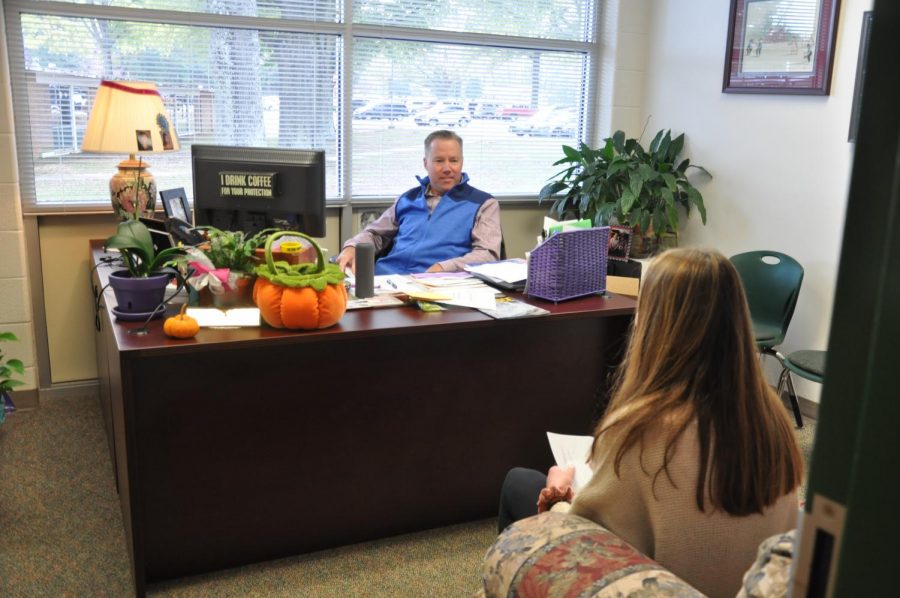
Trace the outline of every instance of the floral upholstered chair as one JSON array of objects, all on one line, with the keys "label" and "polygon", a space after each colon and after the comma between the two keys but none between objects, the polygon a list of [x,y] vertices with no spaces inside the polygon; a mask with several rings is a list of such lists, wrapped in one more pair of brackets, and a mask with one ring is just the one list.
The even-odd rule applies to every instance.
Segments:
[{"label": "floral upholstered chair", "polygon": [[[501,534],[487,552],[483,566],[483,588],[475,598],[570,596],[599,598],[704,597],[701,593],[617,536],[591,521],[571,514],[549,512],[514,523]],[[760,546],[757,559],[745,576],[738,598],[770,598],[786,595],[793,545],[793,531],[767,539]]]},{"label": "floral upholstered chair", "polygon": [[594,596],[598,597],[633,596],[660,596],[703,597],[699,592],[618,537],[590,520],[569,514],[549,512],[516,523],[504,531],[489,550],[483,568],[483,596],[490,598],[505,596]]}]

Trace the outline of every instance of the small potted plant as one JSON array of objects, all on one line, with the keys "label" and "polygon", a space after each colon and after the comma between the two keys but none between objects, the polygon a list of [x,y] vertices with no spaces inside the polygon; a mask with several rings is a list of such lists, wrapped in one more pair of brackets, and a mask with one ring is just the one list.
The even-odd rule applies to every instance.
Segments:
[{"label": "small potted plant", "polygon": [[177,272],[169,266],[174,265],[177,257],[185,253],[181,247],[171,247],[156,253],[149,230],[140,220],[126,220],[119,223],[116,233],[104,241],[104,249],[118,249],[126,268],[114,271],[110,274],[109,281],[117,300],[117,306],[113,310],[117,317],[128,319],[138,319],[152,315],[156,317],[163,315],[163,310],[159,309],[162,304],[167,283]]},{"label": "small potted plant", "polygon": [[192,288],[198,292],[207,289],[212,296],[212,304],[221,308],[243,305],[252,305],[251,292],[255,277],[254,269],[258,264],[256,250],[264,246],[267,237],[277,229],[266,229],[252,235],[248,235],[241,231],[224,231],[214,227],[197,227],[206,233],[207,241],[187,250],[187,255],[179,260],[182,269],[190,269],[191,273],[188,281]]},{"label": "small potted plant", "polygon": [[[660,130],[645,150],[638,139],[626,139],[624,132],[618,131],[599,148],[594,149],[583,143],[579,149],[563,145],[564,156],[553,165],[568,165],[540,190],[539,201],[554,199],[551,211],[562,217],[590,218],[596,227],[616,223],[633,227],[636,240],[652,248],[657,246],[661,237],[673,236],[676,244],[679,230],[679,206],[689,216],[692,208],[696,208],[705,224],[707,215],[702,196],[687,177],[687,170],[694,168],[710,176],[706,169],[680,157],[684,144],[684,133],[673,138],[669,130]],[[641,254],[640,247],[633,247],[632,254]]]},{"label": "small potted plant", "polygon": [[[24,366],[21,360],[7,358],[3,353],[2,348],[0,348],[0,423],[4,422],[7,406],[13,406],[9,393],[13,388],[23,385],[24,383],[11,377],[13,374],[24,375]],[[0,341],[18,341],[17,337],[12,332],[2,332],[0,335]]]}]

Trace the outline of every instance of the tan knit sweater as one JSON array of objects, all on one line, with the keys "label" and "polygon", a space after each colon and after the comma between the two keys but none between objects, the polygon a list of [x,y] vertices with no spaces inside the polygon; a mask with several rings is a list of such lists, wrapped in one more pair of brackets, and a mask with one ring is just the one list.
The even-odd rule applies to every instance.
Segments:
[{"label": "tan knit sweater", "polygon": [[699,450],[696,423],[684,432],[676,445],[676,452],[668,467],[674,486],[664,473],[658,477],[654,489],[652,475],[661,465],[665,446],[661,432],[649,433],[644,443],[643,470],[639,462],[640,446],[636,445],[625,454],[620,467],[621,478],[617,478],[613,469],[613,457],[594,456],[595,474],[589,483],[577,493],[570,512],[599,523],[643,552],[711,598],[732,597],[738,592],[744,572],[753,564],[757,547],[765,538],[797,527],[798,499],[795,491],[781,498],[762,515],[735,517],[721,511],[712,512],[709,501],[704,502],[707,513],[700,512],[695,501],[695,491],[698,474]]}]

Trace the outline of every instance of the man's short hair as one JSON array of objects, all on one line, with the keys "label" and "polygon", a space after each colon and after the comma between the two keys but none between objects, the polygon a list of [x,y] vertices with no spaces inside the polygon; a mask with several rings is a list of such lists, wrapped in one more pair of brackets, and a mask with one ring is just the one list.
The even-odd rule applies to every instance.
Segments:
[{"label": "man's short hair", "polygon": [[425,152],[426,156],[429,153],[431,144],[433,140],[438,139],[451,140],[456,141],[460,146],[461,151],[464,144],[462,138],[454,132],[449,130],[436,130],[428,135],[425,139],[424,144]]}]

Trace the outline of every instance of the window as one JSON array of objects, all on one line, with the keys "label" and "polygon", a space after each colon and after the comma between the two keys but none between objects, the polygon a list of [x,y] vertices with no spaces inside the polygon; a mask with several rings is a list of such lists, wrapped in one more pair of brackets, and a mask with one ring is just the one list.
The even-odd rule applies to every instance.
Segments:
[{"label": "window", "polygon": [[179,153],[145,155],[160,188],[184,187],[191,198],[190,144],[197,143],[325,149],[327,166],[327,193],[332,202],[366,198],[392,198],[416,184],[413,175],[421,173],[422,140],[433,128],[454,128],[465,139],[465,169],[477,186],[498,196],[534,196],[551,174],[562,143],[575,144],[585,138],[597,49],[594,28],[596,2],[585,0],[352,0],[119,0],[43,1],[5,0],[7,26],[23,204],[26,212],[106,208],[108,180],[123,156],[84,154],[79,149],[96,88],[103,79],[152,81],[157,84],[182,143]]}]

